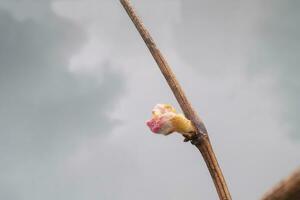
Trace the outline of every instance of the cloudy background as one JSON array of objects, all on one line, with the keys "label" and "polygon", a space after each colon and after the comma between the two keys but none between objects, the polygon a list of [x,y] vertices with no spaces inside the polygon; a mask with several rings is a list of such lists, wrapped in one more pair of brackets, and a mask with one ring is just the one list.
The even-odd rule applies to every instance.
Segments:
[{"label": "cloudy background", "polygon": [[[152,135],[144,123],[150,116],[151,108],[158,102],[177,104],[152,58],[120,4],[117,0],[0,0],[0,188],[0,198],[7,200],[56,200],[155,199],[218,199],[205,165],[199,153],[192,145],[183,142],[179,134],[166,137]],[[300,165],[299,101],[300,97],[299,65],[300,61],[300,16],[299,12],[300,2],[292,0],[282,1],[278,0],[226,1],[164,0],[140,1],[134,0],[133,3],[173,68],[194,106],[206,123],[216,153],[234,199],[258,199],[270,187]]]}]

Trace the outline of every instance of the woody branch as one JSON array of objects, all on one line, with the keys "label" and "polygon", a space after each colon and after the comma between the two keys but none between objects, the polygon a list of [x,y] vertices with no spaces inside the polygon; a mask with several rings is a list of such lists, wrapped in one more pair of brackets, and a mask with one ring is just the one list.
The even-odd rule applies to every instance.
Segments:
[{"label": "woody branch", "polygon": [[194,136],[188,139],[192,140],[192,142],[200,151],[205,161],[210,173],[217,191],[220,200],[231,200],[230,193],[226,184],[225,180],[209,139],[207,131],[205,126],[192,107],[179,83],[176,78],[174,74],[166,60],[156,45],[153,39],[144,25],[140,19],[136,14],[129,0],[120,0],[121,3],[134,24],[151,53],[156,62],[170,87],[180,106],[186,117],[191,121],[194,126],[196,131]]}]

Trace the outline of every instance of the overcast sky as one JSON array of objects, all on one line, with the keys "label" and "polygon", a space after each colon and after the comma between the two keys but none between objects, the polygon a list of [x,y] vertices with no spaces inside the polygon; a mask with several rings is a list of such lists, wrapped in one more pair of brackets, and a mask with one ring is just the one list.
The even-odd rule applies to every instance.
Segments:
[{"label": "overcast sky", "polygon": [[[174,98],[154,61],[128,17],[117,0],[0,0],[0,199],[11,200],[106,200],[141,199],[145,200],[218,199],[209,174],[199,152],[192,145],[182,142],[182,136],[175,134],[168,137],[151,134],[144,122],[151,116],[151,109],[157,103],[170,103],[179,108]],[[300,56],[300,16],[299,12],[300,2],[291,0],[212,1],[180,0],[132,0],[134,5],[168,60],[196,110],[204,120],[210,134],[211,140],[233,198],[248,200],[258,199],[265,191],[300,165],[299,103],[300,99]]]}]

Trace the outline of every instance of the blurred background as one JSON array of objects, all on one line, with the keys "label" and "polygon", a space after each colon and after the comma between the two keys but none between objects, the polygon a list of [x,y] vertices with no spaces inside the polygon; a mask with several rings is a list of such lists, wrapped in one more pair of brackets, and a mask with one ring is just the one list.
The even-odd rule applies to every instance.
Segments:
[{"label": "blurred background", "polygon": [[[200,154],[192,145],[182,142],[183,138],[178,133],[167,137],[151,134],[144,122],[151,117],[151,108],[157,103],[170,103],[180,109],[154,61],[118,0],[0,0],[0,195],[3,200],[55,200],[156,199],[218,199],[212,181]],[[131,0],[169,62],[195,108],[203,119],[209,131],[212,143],[234,199],[259,199],[264,192],[300,165],[300,127],[299,118],[300,82],[299,78],[300,50],[300,1],[290,0],[247,0],[214,0],[208,1],[184,0]]]}]

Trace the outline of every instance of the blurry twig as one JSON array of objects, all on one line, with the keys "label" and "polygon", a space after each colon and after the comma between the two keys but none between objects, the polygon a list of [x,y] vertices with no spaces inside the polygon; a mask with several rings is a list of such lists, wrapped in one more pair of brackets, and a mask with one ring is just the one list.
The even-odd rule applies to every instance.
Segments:
[{"label": "blurry twig", "polygon": [[269,191],[265,194],[261,200],[300,200],[300,168],[298,169],[288,177],[276,185]]},{"label": "blurry twig", "polygon": [[212,148],[205,126],[192,107],[190,103],[184,93],[169,65],[156,45],[153,39],[145,27],[142,22],[136,14],[129,0],[119,0],[125,9],[146,44],[156,62],[174,94],[178,102],[186,117],[191,120],[196,130],[196,132],[194,136],[188,139],[199,149],[205,161],[210,173],[214,183],[219,196],[220,200],[232,200],[224,178],[222,172]]}]

